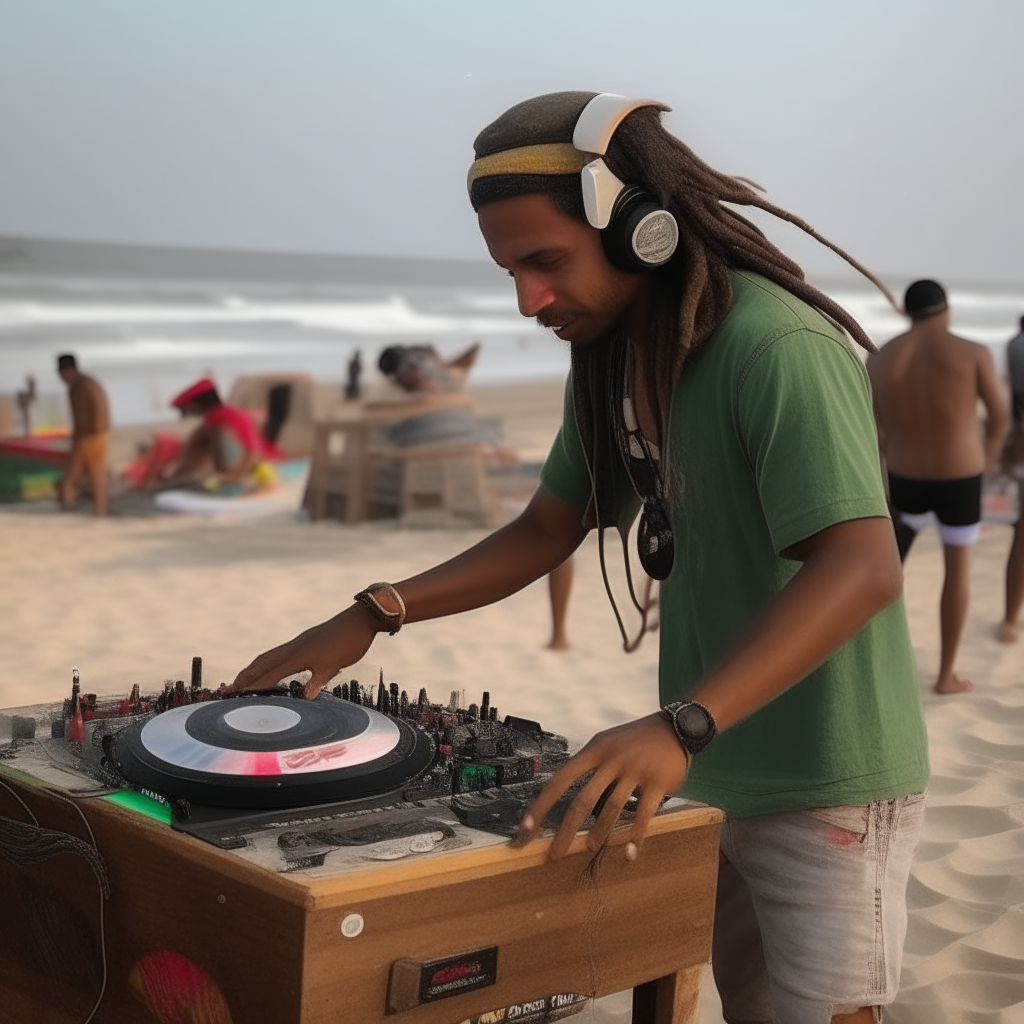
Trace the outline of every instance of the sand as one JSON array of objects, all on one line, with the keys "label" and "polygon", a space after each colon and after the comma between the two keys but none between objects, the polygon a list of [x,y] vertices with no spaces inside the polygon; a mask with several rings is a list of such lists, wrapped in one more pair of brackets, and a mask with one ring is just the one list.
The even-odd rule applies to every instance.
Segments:
[{"label": "sand", "polygon": [[[348,527],[334,522],[304,523],[285,513],[258,519],[207,522],[171,516],[95,520],[88,514],[62,514],[44,504],[0,507],[3,576],[0,585],[0,708],[61,698],[69,691],[71,666],[79,666],[85,689],[112,693],[186,676],[192,654],[203,655],[208,682],[227,680],[256,653],[333,613],[370,580],[402,578],[457,553],[484,535],[482,531],[400,531],[387,522]],[[886,1019],[901,1024],[1024,1021],[1024,645],[1006,648],[992,638],[1001,610],[1001,576],[1010,535],[1005,526],[986,529],[974,562],[972,605],[959,667],[976,682],[974,695],[941,698],[929,693],[938,659],[937,597],[941,579],[941,552],[933,533],[922,534],[907,564],[906,598],[924,696],[934,772],[925,827],[909,890],[910,917],[901,994]],[[588,539],[578,558],[568,623],[573,650],[560,654],[543,649],[551,627],[544,581],[496,606],[438,622],[411,626],[396,638],[380,638],[366,659],[344,674],[369,684],[380,669],[412,692],[424,685],[435,700],[458,688],[474,700],[485,687],[500,710],[537,718],[549,728],[581,740],[601,729],[651,711],[656,701],[657,644],[650,637],[637,654],[625,656],[601,584],[594,538]],[[539,459],[559,422],[559,387],[549,385],[478,391],[480,412],[506,418],[506,438],[528,460]],[[583,1018],[610,1023],[628,1020],[628,997],[604,999]],[[701,1024],[719,1024],[721,1016],[710,980],[704,990]]]}]

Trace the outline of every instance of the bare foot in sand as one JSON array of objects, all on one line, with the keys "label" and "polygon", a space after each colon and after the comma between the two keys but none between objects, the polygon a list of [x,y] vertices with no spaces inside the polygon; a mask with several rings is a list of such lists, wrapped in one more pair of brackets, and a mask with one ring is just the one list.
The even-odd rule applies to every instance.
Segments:
[{"label": "bare foot in sand", "polygon": [[546,649],[557,651],[565,651],[571,649],[571,645],[567,637],[563,635],[553,637],[546,646]]},{"label": "bare foot in sand", "polygon": [[1015,623],[1003,621],[999,626],[996,633],[997,639],[1002,642],[1008,644],[1012,644],[1018,642],[1019,638],[1019,626]]},{"label": "bare foot in sand", "polygon": [[973,691],[973,683],[969,680],[959,676],[955,673],[950,673],[949,676],[940,678],[937,682],[935,688],[935,692],[942,694],[950,694],[968,692]]}]

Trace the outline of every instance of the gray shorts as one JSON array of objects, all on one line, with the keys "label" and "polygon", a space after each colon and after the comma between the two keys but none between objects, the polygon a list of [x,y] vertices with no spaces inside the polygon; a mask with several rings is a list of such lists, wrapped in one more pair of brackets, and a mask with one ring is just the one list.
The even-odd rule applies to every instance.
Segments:
[{"label": "gray shorts", "polygon": [[905,895],[910,867],[924,817],[924,793],[867,804],[780,813],[742,819],[727,818],[723,826],[712,967],[727,1023],[736,1024],[829,1024],[833,1014],[852,1012],[862,1006],[878,1007],[874,1018],[881,1020],[881,1009],[896,997],[907,922]]}]

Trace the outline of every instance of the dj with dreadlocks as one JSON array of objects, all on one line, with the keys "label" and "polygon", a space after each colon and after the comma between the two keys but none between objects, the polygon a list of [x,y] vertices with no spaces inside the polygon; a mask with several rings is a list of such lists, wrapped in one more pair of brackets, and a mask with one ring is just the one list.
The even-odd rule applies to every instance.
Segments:
[{"label": "dj with dreadlocks", "polygon": [[[801,270],[733,207],[753,206],[797,225],[884,286],[801,220],[767,202],[751,183],[712,170],[661,125],[659,102],[568,91],[537,97],[511,108],[478,135],[468,189],[490,254],[515,280],[520,310],[570,343],[571,369],[561,430],[544,467],[539,489],[522,516],[463,554],[410,580],[367,587],[342,613],[257,658],[234,682],[235,689],[262,689],[299,670],[311,670],[310,697],[343,667],[362,658],[378,632],[492,603],[548,573],[575,550],[589,530],[615,527],[624,538],[638,513],[639,564],[661,583],[660,711],[597,735],[551,780],[521,823],[520,843],[535,836],[550,809],[576,780],[585,779],[550,847],[560,857],[603,793],[608,795],[587,840],[593,850],[617,841],[627,861],[638,857],[648,823],[665,795],[678,792],[725,809],[714,952],[715,973],[727,1021],[797,1024],[877,1020],[896,992],[906,925],[905,888],[922,818],[929,757],[903,602],[899,558],[883,490],[868,379],[851,342],[874,349],[849,313],[807,283]],[[640,795],[633,826],[621,836],[611,830],[632,793]]]}]

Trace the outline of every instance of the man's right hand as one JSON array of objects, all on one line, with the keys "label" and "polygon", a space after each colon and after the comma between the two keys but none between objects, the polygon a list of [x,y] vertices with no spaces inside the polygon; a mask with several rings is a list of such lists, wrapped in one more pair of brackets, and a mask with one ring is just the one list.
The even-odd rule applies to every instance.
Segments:
[{"label": "man's right hand", "polygon": [[237,692],[269,689],[285,678],[309,670],[313,674],[305,687],[305,698],[314,699],[319,692],[341,669],[358,661],[366,654],[379,629],[378,623],[363,606],[356,604],[328,620],[308,629],[291,640],[260,655],[236,676],[228,691]]}]

